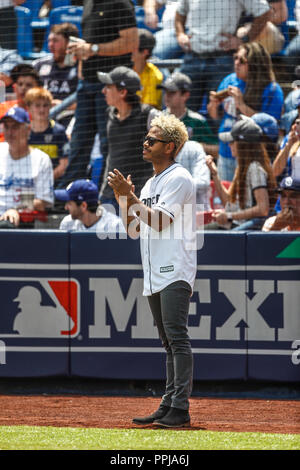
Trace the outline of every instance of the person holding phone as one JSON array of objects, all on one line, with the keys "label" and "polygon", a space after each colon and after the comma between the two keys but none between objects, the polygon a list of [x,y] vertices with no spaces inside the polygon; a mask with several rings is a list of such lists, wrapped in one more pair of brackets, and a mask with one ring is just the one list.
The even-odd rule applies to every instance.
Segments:
[{"label": "person holding phone", "polygon": [[294,178],[300,178],[300,118],[297,118],[292,126],[290,131],[285,141],[283,146],[279,152],[273,163],[273,172],[276,177],[291,176]]},{"label": "person holding phone", "polygon": [[[283,92],[276,80],[270,55],[266,49],[260,44],[256,42],[252,42],[243,45],[239,47],[234,56],[234,73],[227,75],[219,85],[217,90],[210,92],[207,109],[210,116],[213,120],[217,121],[221,120],[218,133],[229,132],[241,114],[249,117],[259,112],[267,113],[276,119],[280,119],[284,98]],[[232,154],[229,144],[219,139],[219,154],[217,163],[219,175],[222,180],[232,181],[236,167],[236,160]],[[226,90],[226,95],[220,98],[218,93]]]}]

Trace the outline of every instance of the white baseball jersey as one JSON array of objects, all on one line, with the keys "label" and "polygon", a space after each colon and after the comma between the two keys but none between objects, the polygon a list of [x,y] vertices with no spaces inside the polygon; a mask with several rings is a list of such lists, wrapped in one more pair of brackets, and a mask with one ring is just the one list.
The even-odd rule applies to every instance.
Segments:
[{"label": "white baseball jersey", "polygon": [[122,219],[116,215],[108,211],[102,206],[102,213],[100,218],[95,224],[90,227],[85,227],[81,221],[77,219],[73,220],[71,214],[64,217],[60,224],[60,229],[70,231],[87,231],[101,233],[126,233],[123,224]]},{"label": "white baseball jersey", "polygon": [[141,252],[144,274],[144,286],[143,295],[148,296],[160,291],[171,283],[181,280],[186,281],[193,288],[196,272],[196,236],[195,225],[196,203],[196,192],[193,179],[189,172],[176,162],[161,173],[150,178],[142,189],[140,198],[144,204],[167,215],[172,219],[172,223],[159,233],[141,221],[140,226],[140,236]]},{"label": "white baseball jersey", "polygon": [[11,208],[20,208],[23,204],[23,197],[27,195],[46,201],[52,204],[54,199],[53,190],[53,169],[51,161],[47,154],[36,148],[30,148],[28,155],[17,160],[13,159],[10,154],[8,144],[5,142],[0,144],[0,214]]}]

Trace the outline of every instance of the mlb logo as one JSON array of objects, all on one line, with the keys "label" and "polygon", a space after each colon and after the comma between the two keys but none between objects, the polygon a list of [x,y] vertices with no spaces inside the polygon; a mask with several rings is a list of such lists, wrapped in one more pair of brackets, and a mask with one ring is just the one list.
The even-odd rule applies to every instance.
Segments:
[{"label": "mlb logo", "polygon": [[10,278],[6,278],[0,277],[0,285],[2,302],[0,321],[0,337],[47,338],[61,338],[74,337],[80,332],[80,311],[80,288],[78,282],[73,279]]}]

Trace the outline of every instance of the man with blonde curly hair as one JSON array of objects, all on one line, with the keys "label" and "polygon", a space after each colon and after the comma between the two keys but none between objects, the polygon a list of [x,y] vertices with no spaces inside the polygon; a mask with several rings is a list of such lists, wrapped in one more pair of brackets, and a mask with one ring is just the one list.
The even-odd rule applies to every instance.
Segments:
[{"label": "man with blonde curly hair", "polygon": [[126,178],[116,169],[109,173],[108,181],[113,190],[120,207],[125,226],[130,237],[140,235],[141,251],[144,275],[144,286],[143,295],[147,296],[151,311],[158,329],[159,335],[167,354],[166,366],[167,370],[166,388],[158,410],[149,416],[133,418],[133,422],[140,426],[153,425],[170,428],[190,425],[189,398],[192,388],[193,358],[187,330],[188,311],[196,273],[196,251],[195,216],[196,194],[194,182],[189,172],[175,161],[175,157],[188,138],[187,130],[183,123],[173,115],[162,114],[151,121],[151,126],[143,144],[143,159],[153,164],[154,175],[145,183],[139,199],[134,192],[134,182],[129,174]]}]

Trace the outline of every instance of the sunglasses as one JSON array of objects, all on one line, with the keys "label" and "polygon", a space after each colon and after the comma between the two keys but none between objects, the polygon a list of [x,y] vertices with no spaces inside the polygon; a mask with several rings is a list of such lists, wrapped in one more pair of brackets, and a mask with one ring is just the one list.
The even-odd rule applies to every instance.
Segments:
[{"label": "sunglasses", "polygon": [[166,141],[156,138],[150,136],[146,136],[144,139],[144,143],[147,142],[149,147],[152,147],[155,143],[159,142],[164,143],[168,143],[170,142]]},{"label": "sunglasses", "polygon": [[247,58],[238,56],[239,55],[234,55],[234,61],[236,61],[243,65],[247,64],[248,62]]}]

